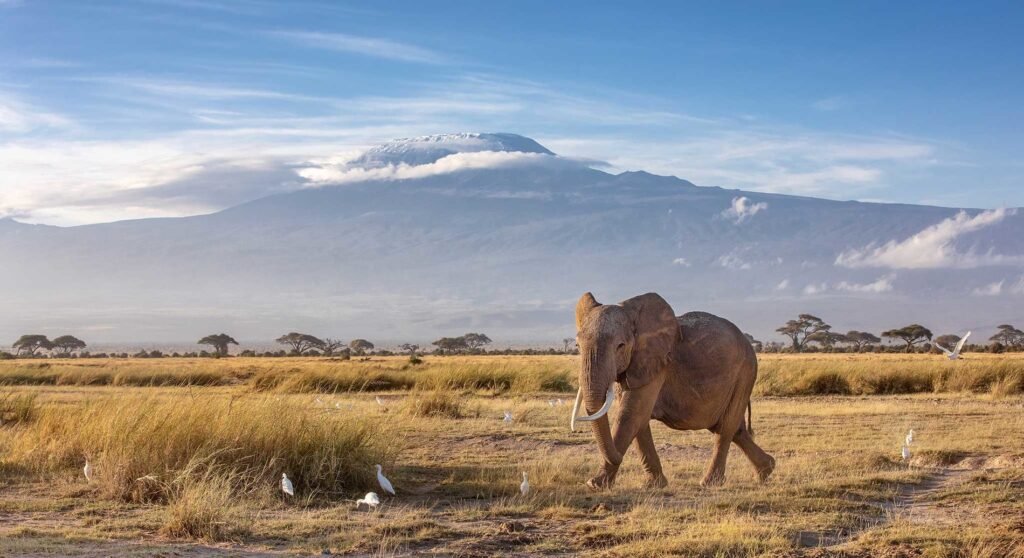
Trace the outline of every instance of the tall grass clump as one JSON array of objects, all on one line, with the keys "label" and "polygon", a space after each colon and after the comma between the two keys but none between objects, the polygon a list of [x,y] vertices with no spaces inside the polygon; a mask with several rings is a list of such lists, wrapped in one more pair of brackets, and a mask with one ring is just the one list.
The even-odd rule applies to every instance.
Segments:
[{"label": "tall grass clump", "polygon": [[0,394],[0,425],[26,423],[31,422],[38,414],[38,407],[36,394],[29,393],[25,394],[18,394],[11,392]]},{"label": "tall grass clump", "polygon": [[251,397],[234,400],[211,397],[171,401],[150,397],[103,398],[74,407],[50,406],[41,408],[38,418],[12,440],[11,455],[16,462],[40,472],[79,469],[87,458],[93,466],[95,482],[107,496],[129,501],[167,501],[172,494],[171,483],[198,461],[230,474],[235,492],[247,486],[265,486],[268,494],[277,487],[282,472],[286,472],[300,494],[308,495],[348,493],[371,487],[374,479],[373,464],[387,462],[395,449],[394,438],[381,424],[367,420],[319,413],[312,409],[269,398]]},{"label": "tall grass clump", "polygon": [[402,411],[407,414],[414,417],[429,417],[459,419],[466,415],[463,402],[459,397],[446,390],[436,390],[417,393],[405,399]]},{"label": "tall grass clump", "polygon": [[237,474],[210,466],[203,460],[197,460],[180,472],[167,488],[168,504],[164,512],[165,516],[161,532],[170,537],[218,541],[227,540],[247,534],[246,524],[249,518],[246,508],[240,504],[235,492],[247,484],[245,480],[238,478]]}]

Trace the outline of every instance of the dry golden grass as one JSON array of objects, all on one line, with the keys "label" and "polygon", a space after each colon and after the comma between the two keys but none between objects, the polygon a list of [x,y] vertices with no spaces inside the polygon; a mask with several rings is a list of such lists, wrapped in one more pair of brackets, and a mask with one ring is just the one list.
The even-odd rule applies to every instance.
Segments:
[{"label": "dry golden grass", "polygon": [[[682,556],[1021,556],[1024,538],[1024,439],[1024,400],[1015,387],[981,388],[972,379],[1013,375],[1018,357],[983,357],[948,366],[937,357],[892,355],[783,355],[762,358],[765,379],[791,373],[794,381],[819,369],[856,377],[891,368],[961,381],[954,393],[858,396],[756,397],[753,410],[759,443],[779,460],[771,482],[762,486],[739,451],[731,451],[725,487],[707,490],[698,486],[713,441],[707,432],[677,432],[654,423],[654,435],[670,486],[648,491],[634,451],[628,452],[615,490],[594,493],[582,484],[599,466],[590,432],[568,432],[569,405],[550,407],[545,378],[574,373],[571,357],[517,357],[427,358],[425,365],[404,369],[404,358],[347,363],[310,359],[237,359],[157,362],[157,372],[194,367],[233,382],[187,387],[140,387],[136,385],[25,385],[8,387],[8,400],[31,401],[27,418],[0,426],[0,555],[122,555],[155,553],[322,552],[378,556],[422,554],[473,556],[509,555]],[[381,393],[390,411],[385,412],[361,389],[302,391],[286,382],[309,375],[354,376],[361,371],[412,378],[410,386]],[[374,512],[356,511],[353,500],[375,487],[372,466],[379,458],[399,493]],[[918,433],[909,465],[898,458],[903,436],[911,426]],[[117,374],[143,374],[152,362],[112,361]],[[284,498],[278,489],[281,470],[295,480],[297,498]],[[96,482],[85,483],[80,470],[86,454],[95,459]],[[277,373],[284,381],[257,391],[253,379]],[[525,470],[533,490],[524,498],[517,487]],[[501,421],[505,409],[517,418],[511,425]],[[475,383],[480,376],[505,382]],[[524,378],[514,377],[520,358]]]}]

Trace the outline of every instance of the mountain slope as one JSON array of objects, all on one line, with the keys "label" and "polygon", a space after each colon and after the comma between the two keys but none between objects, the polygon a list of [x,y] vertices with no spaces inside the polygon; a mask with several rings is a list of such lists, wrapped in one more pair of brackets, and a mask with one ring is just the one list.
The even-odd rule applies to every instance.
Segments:
[{"label": "mountain slope", "polygon": [[[31,226],[0,220],[0,257],[12,270],[0,275],[6,319],[0,322],[0,339],[30,331],[77,332],[97,340],[187,340],[215,330],[228,330],[238,338],[267,339],[293,329],[335,336],[427,340],[472,329],[506,340],[553,340],[571,334],[574,299],[588,289],[608,303],[648,290],[663,293],[680,313],[698,308],[720,313],[762,338],[799,311],[816,313],[840,329],[880,330],[917,320],[942,333],[1018,320],[1007,300],[1019,300],[1024,217],[1011,211],[980,224],[984,213],[974,209],[958,219],[956,209],[836,201],[700,187],[681,179],[636,172],[613,175],[559,158],[529,139],[501,133],[400,141],[369,152],[345,168],[432,169],[446,161],[496,152],[532,155],[481,168],[472,164],[379,179],[351,181],[267,197],[210,215],[173,219],[152,219],[65,228]],[[917,234],[924,253],[938,252],[939,261],[873,267],[874,251]],[[999,294],[971,296],[998,282]],[[932,235],[928,228],[949,221],[953,223]],[[845,267],[836,263],[841,253],[852,258]]]}]

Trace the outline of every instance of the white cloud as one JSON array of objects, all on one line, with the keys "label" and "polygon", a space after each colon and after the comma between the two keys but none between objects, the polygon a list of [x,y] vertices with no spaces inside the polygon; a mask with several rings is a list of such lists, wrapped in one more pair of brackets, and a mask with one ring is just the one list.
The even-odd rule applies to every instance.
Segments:
[{"label": "white cloud", "polygon": [[435,64],[444,62],[445,57],[438,53],[425,48],[381,38],[357,36],[348,34],[301,31],[271,31],[269,34],[302,46],[357,54],[399,61],[429,63]]},{"label": "white cloud", "polygon": [[745,261],[739,256],[733,252],[734,253],[725,254],[719,257],[717,260],[718,265],[725,268],[737,270],[747,270],[751,269],[751,264]]},{"label": "white cloud", "polygon": [[741,224],[747,219],[751,218],[759,212],[765,210],[768,206],[767,202],[761,202],[753,203],[745,196],[732,198],[731,206],[725,210],[721,212],[721,216],[732,221],[736,224]]},{"label": "white cloud", "polygon": [[59,128],[71,126],[71,121],[67,118],[58,114],[37,109],[12,95],[0,92],[0,134],[8,133],[13,134],[27,133],[39,128]]},{"label": "white cloud", "polygon": [[824,283],[814,283],[806,285],[802,292],[806,295],[812,295],[824,293],[828,290],[828,284],[823,282]]},{"label": "white cloud", "polygon": [[984,286],[973,289],[971,293],[974,296],[997,296],[1002,293],[1004,281],[998,281]]},{"label": "white cloud", "polygon": [[399,164],[375,168],[365,168],[326,164],[299,169],[298,174],[315,185],[330,185],[373,180],[391,180],[414,179],[443,174],[448,174],[464,170],[503,167],[525,164],[574,164],[554,156],[537,153],[482,151],[478,152],[457,153],[444,157],[433,163],[418,165]]},{"label": "white cloud", "polygon": [[784,290],[788,288],[789,284],[789,280],[788,279],[784,279],[774,288],[777,290]]},{"label": "white cloud", "polygon": [[835,286],[835,290],[840,291],[863,293],[878,293],[891,291],[893,289],[892,282],[895,276],[889,275],[880,278],[873,282],[864,284],[851,283],[846,281],[842,281]]},{"label": "white cloud", "polygon": [[675,258],[672,262],[673,265],[684,267],[691,267],[691,263],[684,257],[678,257],[680,258]]},{"label": "white cloud", "polygon": [[1024,295],[1024,276],[1021,276],[1015,284],[1010,287],[1010,293],[1016,295]]},{"label": "white cloud", "polygon": [[1016,215],[1015,210],[997,209],[982,212],[972,216],[962,211],[901,241],[891,240],[880,246],[871,245],[841,253],[835,260],[836,265],[853,268],[868,267],[882,267],[898,269],[970,268],[979,266],[1020,263],[1022,258],[1014,256],[1004,256],[992,253],[978,254],[970,251],[962,253],[957,251],[954,242],[960,236],[997,224],[1009,216]]}]

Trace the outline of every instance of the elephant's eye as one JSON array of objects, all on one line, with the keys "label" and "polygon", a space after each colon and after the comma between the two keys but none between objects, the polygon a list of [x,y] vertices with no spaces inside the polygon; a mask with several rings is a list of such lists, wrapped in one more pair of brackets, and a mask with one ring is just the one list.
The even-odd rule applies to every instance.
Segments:
[{"label": "elephant's eye", "polygon": [[624,342],[619,344],[618,343],[617,350],[621,350],[625,347],[625,343]]}]

